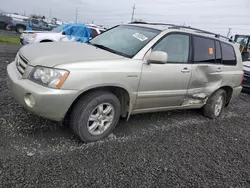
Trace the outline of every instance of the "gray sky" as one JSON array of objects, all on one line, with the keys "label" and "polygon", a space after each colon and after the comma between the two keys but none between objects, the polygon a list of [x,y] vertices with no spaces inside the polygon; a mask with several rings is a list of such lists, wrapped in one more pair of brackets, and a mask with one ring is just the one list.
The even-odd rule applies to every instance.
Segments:
[{"label": "gray sky", "polygon": [[226,35],[228,31],[228,28],[232,28],[232,34],[237,33],[241,33],[250,34],[250,0],[171,0],[107,0],[103,1],[99,0],[47,0],[0,0],[1,7],[4,11],[22,13],[26,12],[26,16],[33,13],[44,15],[49,18],[50,7],[52,11],[52,16],[57,17],[63,20],[76,20],[76,8],[79,8],[78,16],[78,20],[84,22],[93,22],[97,24],[102,24],[110,26],[123,22],[125,23],[131,20],[132,9],[134,2],[136,6],[134,19],[142,19],[146,21],[159,22],[164,22],[178,24],[183,24],[208,30]]}]

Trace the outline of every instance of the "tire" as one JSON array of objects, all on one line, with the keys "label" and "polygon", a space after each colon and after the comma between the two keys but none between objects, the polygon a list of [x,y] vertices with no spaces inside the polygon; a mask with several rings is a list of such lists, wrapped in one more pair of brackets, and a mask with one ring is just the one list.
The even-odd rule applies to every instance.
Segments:
[{"label": "tire", "polygon": [[[71,112],[69,119],[69,124],[74,133],[84,142],[92,142],[100,140],[104,138],[109,135],[117,124],[118,123],[121,111],[120,108],[120,102],[118,98],[110,92],[104,91],[97,91],[86,94],[88,95],[81,97],[78,102],[74,106]],[[105,120],[105,110],[108,111],[108,105],[112,109],[110,113],[112,115],[107,115]],[[98,107],[103,106],[103,117],[101,114]],[[112,121],[102,123],[109,118],[113,116]],[[94,120],[93,122],[89,119],[91,114]],[[96,124],[101,125],[95,129],[90,127],[95,127]]]},{"label": "tire", "polygon": [[5,29],[6,25],[7,24],[1,23],[0,24],[0,29]]},{"label": "tire", "polygon": [[10,31],[11,29],[9,25],[7,25],[5,26],[5,30],[6,30]]},{"label": "tire", "polygon": [[17,26],[16,28],[16,32],[21,34],[25,29],[25,27],[23,26]]},{"label": "tire", "polygon": [[[222,89],[220,89],[215,92],[215,93],[210,96],[207,102],[203,108],[203,112],[204,116],[209,118],[212,119],[219,118],[222,113],[225,107],[226,101],[226,92]],[[220,98],[221,96],[221,103],[218,103],[218,101]],[[221,109],[217,107],[220,106],[221,104]],[[217,104],[218,106],[216,106]]]}]

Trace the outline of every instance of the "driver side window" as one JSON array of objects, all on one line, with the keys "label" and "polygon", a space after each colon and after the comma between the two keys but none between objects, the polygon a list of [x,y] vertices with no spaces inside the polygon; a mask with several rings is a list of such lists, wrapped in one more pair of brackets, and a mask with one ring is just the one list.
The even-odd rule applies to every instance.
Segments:
[{"label": "driver side window", "polygon": [[152,51],[162,51],[167,53],[168,55],[168,63],[186,63],[188,62],[189,54],[189,35],[181,34],[171,34],[160,40],[160,42],[153,47]]}]

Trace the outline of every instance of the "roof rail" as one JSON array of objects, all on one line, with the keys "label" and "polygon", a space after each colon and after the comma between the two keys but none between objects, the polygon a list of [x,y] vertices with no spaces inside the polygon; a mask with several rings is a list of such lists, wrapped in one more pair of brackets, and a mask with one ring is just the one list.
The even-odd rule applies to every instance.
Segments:
[{"label": "roof rail", "polygon": [[170,26],[169,29],[187,29],[199,32],[199,33],[203,33],[211,35],[213,35],[217,38],[223,38],[229,40],[231,42],[233,42],[233,40],[225,36],[211,32],[200,29],[195,28],[188,26],[177,25],[173,24],[163,23],[158,23],[142,22],[132,22],[129,24],[142,24],[157,25]]}]

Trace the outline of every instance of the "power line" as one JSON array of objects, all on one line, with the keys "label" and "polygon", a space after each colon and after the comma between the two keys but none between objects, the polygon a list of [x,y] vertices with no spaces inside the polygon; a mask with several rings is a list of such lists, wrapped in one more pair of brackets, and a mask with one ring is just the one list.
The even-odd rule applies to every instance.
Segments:
[{"label": "power line", "polygon": [[49,17],[51,20],[52,11],[50,7]]}]

